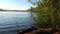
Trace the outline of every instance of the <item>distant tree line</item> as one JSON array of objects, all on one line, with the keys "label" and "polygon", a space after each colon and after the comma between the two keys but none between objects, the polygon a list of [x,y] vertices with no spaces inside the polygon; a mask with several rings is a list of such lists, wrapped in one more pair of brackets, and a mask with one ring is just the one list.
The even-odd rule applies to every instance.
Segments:
[{"label": "distant tree line", "polygon": [[0,11],[3,11],[3,9],[0,9]]}]

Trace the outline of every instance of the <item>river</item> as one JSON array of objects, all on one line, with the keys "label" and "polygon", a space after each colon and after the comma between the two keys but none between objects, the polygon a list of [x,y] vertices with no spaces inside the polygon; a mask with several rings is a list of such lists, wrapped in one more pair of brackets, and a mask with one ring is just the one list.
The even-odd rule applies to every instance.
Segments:
[{"label": "river", "polygon": [[[30,12],[9,12],[9,11],[5,12],[4,11],[2,12],[2,11],[0,12],[0,34],[16,34],[18,32],[16,31],[18,29],[19,31],[25,30],[32,27],[32,18],[31,18],[31,13]],[[18,26],[18,28],[16,26]],[[16,24],[16,23],[18,23]],[[17,25],[17,24],[19,24]]]}]

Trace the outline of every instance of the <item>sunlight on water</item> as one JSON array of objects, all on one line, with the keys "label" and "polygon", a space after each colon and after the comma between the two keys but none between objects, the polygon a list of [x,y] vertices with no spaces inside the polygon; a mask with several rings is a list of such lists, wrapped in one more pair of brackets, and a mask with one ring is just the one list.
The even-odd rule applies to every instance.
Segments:
[{"label": "sunlight on water", "polygon": [[0,12],[0,34],[16,34],[16,20],[18,24],[18,29],[19,31],[32,27],[32,20],[31,16],[29,12]]}]

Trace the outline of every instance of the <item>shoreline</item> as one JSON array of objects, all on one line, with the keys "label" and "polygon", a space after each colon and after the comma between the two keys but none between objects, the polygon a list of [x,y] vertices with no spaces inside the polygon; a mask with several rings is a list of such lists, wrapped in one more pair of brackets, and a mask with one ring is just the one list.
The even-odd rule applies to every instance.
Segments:
[{"label": "shoreline", "polygon": [[54,29],[50,28],[52,27],[48,28],[40,28],[36,29],[33,27],[31,28],[18,33],[19,34],[56,34],[56,33],[60,34],[60,30]]}]

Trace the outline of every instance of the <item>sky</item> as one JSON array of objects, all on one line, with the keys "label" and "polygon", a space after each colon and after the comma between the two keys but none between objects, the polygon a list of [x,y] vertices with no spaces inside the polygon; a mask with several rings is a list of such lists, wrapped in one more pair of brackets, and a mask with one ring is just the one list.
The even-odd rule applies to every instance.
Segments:
[{"label": "sky", "polygon": [[0,8],[2,9],[13,10],[25,10],[29,9],[32,5],[27,1],[29,0],[0,0]]}]

